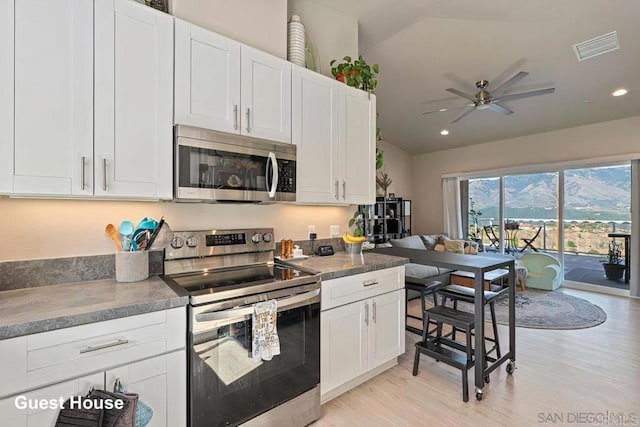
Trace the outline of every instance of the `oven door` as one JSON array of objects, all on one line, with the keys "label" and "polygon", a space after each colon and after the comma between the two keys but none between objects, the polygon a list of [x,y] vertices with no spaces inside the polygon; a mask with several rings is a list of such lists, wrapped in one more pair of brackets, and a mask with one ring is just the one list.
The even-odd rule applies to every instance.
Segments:
[{"label": "oven door", "polygon": [[[226,142],[202,140],[185,137],[178,137],[176,147],[176,163],[175,192],[177,200],[224,201],[295,201],[296,153],[291,150],[290,144],[264,143],[260,141],[235,141],[233,136],[223,136],[231,140]],[[220,135],[215,134],[219,139],[223,139]]]},{"label": "oven door", "polygon": [[280,355],[275,356],[269,361],[252,361],[252,334],[251,307],[238,307],[222,310],[209,310],[210,305],[192,308],[191,330],[198,330],[190,334],[190,397],[190,427],[230,426],[240,424],[316,387],[320,381],[320,303],[319,288],[278,299],[277,331],[280,343]]}]

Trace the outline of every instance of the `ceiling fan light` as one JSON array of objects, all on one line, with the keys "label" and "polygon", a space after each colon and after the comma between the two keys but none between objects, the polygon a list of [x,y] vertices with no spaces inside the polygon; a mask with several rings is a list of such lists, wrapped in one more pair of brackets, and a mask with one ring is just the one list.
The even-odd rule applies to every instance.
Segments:
[{"label": "ceiling fan light", "polygon": [[489,108],[489,105],[491,104],[485,103],[487,104],[478,103],[475,108],[479,110],[483,110]]},{"label": "ceiling fan light", "polygon": [[447,129],[443,129],[440,133],[441,135],[445,136],[449,135],[449,131]]},{"label": "ceiling fan light", "polygon": [[624,88],[620,88],[612,92],[612,96],[617,97],[626,95],[628,92],[628,90]]}]

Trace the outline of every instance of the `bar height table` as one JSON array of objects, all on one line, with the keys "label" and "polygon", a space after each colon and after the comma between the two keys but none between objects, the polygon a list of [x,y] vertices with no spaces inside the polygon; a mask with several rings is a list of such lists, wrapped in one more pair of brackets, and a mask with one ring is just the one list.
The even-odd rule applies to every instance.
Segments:
[{"label": "bar height table", "polygon": [[435,266],[456,270],[462,270],[474,273],[474,283],[475,295],[474,299],[475,333],[475,349],[482,349],[484,342],[484,324],[483,281],[486,272],[502,268],[509,268],[509,289],[508,293],[509,305],[508,314],[509,322],[509,351],[485,368],[485,354],[481,350],[475,352],[475,368],[474,366],[476,399],[482,401],[484,382],[484,377],[496,369],[504,362],[509,361],[506,367],[508,374],[514,373],[516,356],[515,339],[515,291],[516,281],[515,262],[513,258],[502,255],[469,255],[418,249],[392,248],[377,248],[369,251],[383,254],[408,258],[411,263]]}]

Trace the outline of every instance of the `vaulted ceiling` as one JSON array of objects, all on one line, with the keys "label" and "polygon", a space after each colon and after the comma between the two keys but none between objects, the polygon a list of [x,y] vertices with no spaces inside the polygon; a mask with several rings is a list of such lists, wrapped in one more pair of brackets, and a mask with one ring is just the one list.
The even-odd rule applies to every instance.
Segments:
[{"label": "vaulted ceiling", "polygon": [[[313,0],[358,18],[361,50],[368,62],[380,64],[378,91],[378,123],[385,140],[412,153],[422,153],[627,117],[640,115],[640,0],[495,0],[491,1],[461,0]],[[450,123],[462,110],[452,110],[426,115],[422,112],[463,105],[469,102],[444,90],[448,88],[456,88],[470,94],[476,94],[475,82],[482,79],[490,80],[489,90],[521,70],[531,74],[509,89],[509,93],[555,86],[555,93],[504,103],[515,112],[507,117],[488,110],[476,110],[456,123]],[[621,49],[579,62],[573,50],[572,45],[616,30]],[[610,94],[619,87],[629,89],[627,96],[614,98]],[[450,130],[448,136],[439,135],[442,129]]]}]

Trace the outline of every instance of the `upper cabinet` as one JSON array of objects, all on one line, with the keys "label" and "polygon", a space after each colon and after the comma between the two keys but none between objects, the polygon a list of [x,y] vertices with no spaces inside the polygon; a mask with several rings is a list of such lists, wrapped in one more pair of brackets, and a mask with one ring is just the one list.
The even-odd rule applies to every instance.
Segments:
[{"label": "upper cabinet", "polygon": [[302,68],[294,66],[292,89],[292,140],[297,146],[297,201],[305,203],[330,204],[375,204],[375,96]]},{"label": "upper cabinet", "polygon": [[[3,19],[11,18],[14,24],[13,39],[14,60],[13,139],[11,148],[13,161],[11,191],[24,194],[93,195],[93,2],[82,0],[63,0],[52,2],[45,2],[38,0],[2,0],[3,8],[13,9],[13,15],[2,14]],[[9,44],[3,41],[3,51]]]},{"label": "upper cabinet", "polygon": [[95,196],[106,196],[168,199],[172,198],[173,141],[173,17],[130,0],[102,0],[96,2],[95,27]]},{"label": "upper cabinet", "polygon": [[291,142],[291,63],[239,43],[176,18],[175,55],[175,123],[240,134],[282,142]]},{"label": "upper cabinet", "polygon": [[172,197],[173,17],[130,0],[101,0],[94,2],[83,0],[62,0],[51,2],[36,0],[0,0],[0,129],[0,192],[23,195],[86,196],[127,197],[160,199]]}]

